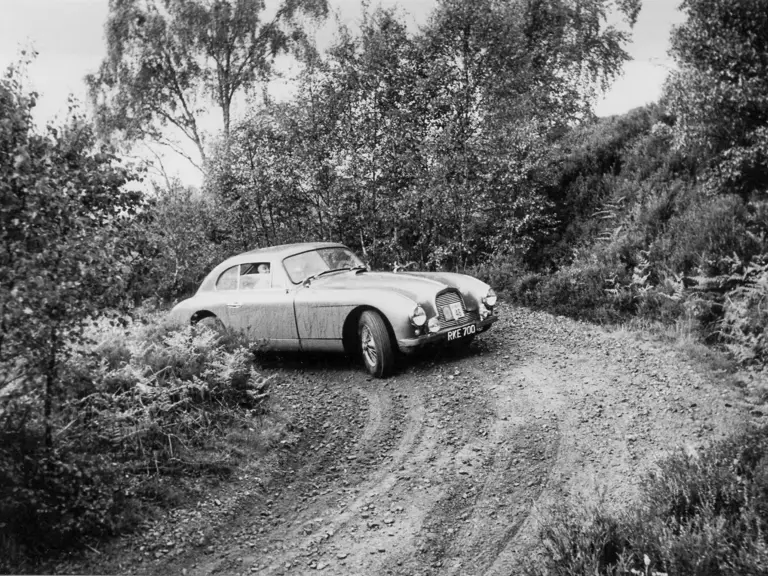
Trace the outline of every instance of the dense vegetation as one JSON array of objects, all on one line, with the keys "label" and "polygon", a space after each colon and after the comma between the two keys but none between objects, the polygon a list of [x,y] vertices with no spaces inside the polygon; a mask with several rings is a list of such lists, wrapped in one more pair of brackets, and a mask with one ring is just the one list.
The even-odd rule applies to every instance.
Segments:
[{"label": "dense vegetation", "polygon": [[[0,230],[3,248],[0,259],[0,487],[0,570],[10,570],[20,558],[73,545],[89,535],[106,536],[131,527],[147,513],[141,509],[151,502],[162,502],[168,477],[203,472],[218,474],[228,471],[238,459],[223,440],[225,430],[240,426],[261,428],[253,419],[267,409],[267,381],[254,370],[251,349],[203,328],[180,330],[165,326],[159,318],[143,318],[134,306],[142,287],[142,250],[151,239],[145,227],[153,218],[151,205],[129,185],[137,176],[106,147],[97,144],[90,126],[75,110],[67,125],[36,130],[31,113],[37,95],[24,93],[23,66],[13,66],[0,79]],[[268,418],[262,424],[277,430],[280,426]]]},{"label": "dense vegetation", "polygon": [[[184,447],[204,444],[214,430],[264,408],[263,384],[244,350],[204,332],[174,332],[158,326],[109,333],[104,317],[119,325],[141,301],[167,302],[191,293],[210,266],[233,252],[294,240],[339,240],[356,249],[376,268],[398,265],[470,271],[485,278],[516,301],[602,322],[642,317],[729,347],[740,362],[759,365],[768,359],[768,99],[768,1],[683,0],[687,22],[673,32],[672,50],[680,68],[671,74],[660,102],[619,117],[596,120],[590,113],[595,94],[617,75],[627,57],[623,49],[640,7],[639,0],[440,0],[425,27],[412,33],[396,10],[367,11],[358,32],[341,27],[332,46],[322,55],[311,44],[311,28],[328,13],[324,0],[286,0],[269,21],[261,0],[111,1],[107,59],[88,81],[96,113],[92,123],[74,108],[68,124],[36,130],[32,116],[36,95],[24,92],[23,65],[10,67],[0,82],[0,231],[4,249],[0,258],[0,479],[2,516],[17,519],[0,527],[0,551],[11,551],[56,534],[63,545],[85,534],[115,532],[130,524],[127,512],[143,485],[123,472],[155,466],[155,478],[201,466]],[[137,192],[141,171],[122,162],[123,152],[157,144],[178,149],[205,173],[202,190],[188,189],[166,177],[149,193]],[[302,65],[294,97],[282,102],[257,97],[259,82],[272,78],[274,58],[288,54]],[[673,556],[644,544],[654,566],[675,566]],[[221,132],[205,132],[209,107],[221,113]],[[625,29],[607,26],[609,10],[619,10]]]},{"label": "dense vegetation", "polygon": [[642,501],[614,514],[602,508],[565,504],[559,505],[540,533],[547,551],[544,561],[530,563],[524,573],[532,576],[666,574],[680,576],[706,575],[741,576],[765,574],[768,558],[765,533],[768,524],[768,428],[763,427],[718,443],[702,454],[677,454],[660,463],[658,472],[645,479]]},{"label": "dense vegetation", "polygon": [[672,34],[672,47],[681,69],[671,74],[661,103],[570,131],[558,144],[559,148],[548,169],[556,181],[545,190],[555,209],[555,233],[540,244],[523,263],[535,273],[508,282],[520,301],[598,320],[642,316],[680,327],[707,340],[727,344],[739,361],[764,363],[768,357],[766,302],[768,298],[768,161],[766,131],[768,124],[767,81],[768,18],[763,1],[733,2],[714,0],[684,1],[689,20]]}]

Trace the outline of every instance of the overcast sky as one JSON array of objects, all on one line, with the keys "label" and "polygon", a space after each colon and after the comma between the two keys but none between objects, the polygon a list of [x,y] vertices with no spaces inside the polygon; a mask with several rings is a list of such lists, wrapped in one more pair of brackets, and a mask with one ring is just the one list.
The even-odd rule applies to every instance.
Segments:
[{"label": "overcast sky", "polygon": [[[106,52],[103,28],[107,16],[108,0],[0,0],[0,71],[17,60],[19,50],[30,45],[39,53],[30,70],[30,81],[41,96],[35,112],[37,120],[42,123],[66,112],[67,97],[70,93],[83,100],[85,96],[83,78],[87,73],[95,71]],[[624,76],[616,81],[611,89],[598,103],[596,111],[601,116],[623,113],[630,109],[658,99],[662,83],[673,64],[667,53],[671,26],[684,21],[677,9],[679,0],[643,0],[643,7],[634,31],[633,42],[628,49],[633,60],[625,65]],[[415,28],[425,22],[428,14],[436,4],[435,0],[380,0],[379,4],[384,6],[401,5],[408,21]],[[360,15],[361,0],[329,0],[333,8],[347,25],[354,25]]]}]

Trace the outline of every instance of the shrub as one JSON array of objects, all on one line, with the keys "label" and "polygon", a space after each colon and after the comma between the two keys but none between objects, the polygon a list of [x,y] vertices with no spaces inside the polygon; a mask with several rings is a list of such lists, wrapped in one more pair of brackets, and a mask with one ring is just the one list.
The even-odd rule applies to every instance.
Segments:
[{"label": "shrub", "polygon": [[5,519],[0,531],[5,540],[11,538],[20,544],[44,543],[45,547],[55,549],[69,545],[85,534],[112,534],[126,526],[121,514],[126,492],[126,488],[106,457],[55,450],[32,455],[19,453],[5,448],[0,450],[0,484],[4,489],[0,498],[0,517]]},{"label": "shrub", "polygon": [[516,290],[515,286],[519,283],[519,279],[523,273],[524,267],[521,263],[513,258],[502,258],[496,257],[474,267],[465,272],[480,279],[488,284],[501,294],[505,294]]},{"label": "shrub", "polygon": [[[678,205],[675,214],[670,220],[664,235],[657,236],[651,248],[654,258],[663,259],[669,268],[680,273],[690,273],[710,261],[715,261],[721,257],[736,254],[742,259],[748,260],[761,252],[763,248],[759,239],[749,231],[752,220],[747,204],[736,196],[700,199],[687,196],[680,199],[686,204]],[[704,273],[722,273],[722,270],[709,270],[703,269]]]},{"label": "shrub", "polygon": [[175,329],[153,316],[121,328],[101,320],[86,332],[91,344],[70,345],[61,376],[63,384],[54,420],[54,448],[45,446],[40,395],[33,390],[2,398],[0,409],[0,554],[11,557],[40,549],[71,546],[87,535],[106,536],[131,527],[136,499],[155,493],[142,487],[155,476],[208,470],[221,474],[237,462],[237,455],[220,449],[212,461],[210,448],[235,422],[251,424],[251,417],[266,414],[269,380],[255,370],[252,351],[238,337],[225,337],[206,327]]},{"label": "shrub", "polygon": [[731,351],[738,360],[745,363],[768,362],[768,336],[765,331],[768,324],[768,256],[762,256],[743,270],[738,286],[726,294],[723,310],[723,317],[719,324],[721,337]]},{"label": "shrub", "polygon": [[601,510],[598,506],[590,506],[582,508],[561,504],[549,510],[549,516],[540,529],[540,535],[543,545],[543,556],[524,563],[524,573],[530,576],[585,576],[629,574],[629,568],[633,563],[633,554],[629,552],[630,544],[625,524],[621,519]]},{"label": "shrub", "polygon": [[157,195],[146,213],[146,225],[147,232],[146,245],[142,250],[143,258],[134,265],[133,275],[135,280],[132,286],[133,294],[137,300],[153,296],[164,302],[190,295],[198,288],[200,283],[213,266],[231,254],[216,242],[217,214],[215,204],[204,196],[176,183],[166,189],[156,190]]},{"label": "shrub", "polygon": [[560,270],[549,276],[527,274],[521,277],[511,295],[513,300],[521,304],[550,310],[554,313],[601,322],[615,320],[620,316],[621,312],[612,306],[611,297],[606,290],[610,285],[609,280],[621,274],[614,267],[597,264],[585,264]]},{"label": "shrub", "polygon": [[570,505],[555,508],[541,529],[545,553],[539,561],[530,563],[525,569],[528,574],[558,574],[589,575],[667,573],[682,576],[693,575],[732,576],[764,573],[768,562],[768,425],[735,436],[712,446],[701,454],[679,453],[661,462],[657,472],[644,479],[639,503],[622,512],[614,514],[596,509]]}]

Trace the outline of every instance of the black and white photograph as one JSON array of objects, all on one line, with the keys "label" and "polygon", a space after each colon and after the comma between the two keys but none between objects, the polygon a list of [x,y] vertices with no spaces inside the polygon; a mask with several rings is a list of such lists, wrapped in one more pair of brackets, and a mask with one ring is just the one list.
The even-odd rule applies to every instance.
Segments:
[{"label": "black and white photograph", "polygon": [[0,574],[248,576],[766,576],[768,560],[768,0],[0,0]]}]

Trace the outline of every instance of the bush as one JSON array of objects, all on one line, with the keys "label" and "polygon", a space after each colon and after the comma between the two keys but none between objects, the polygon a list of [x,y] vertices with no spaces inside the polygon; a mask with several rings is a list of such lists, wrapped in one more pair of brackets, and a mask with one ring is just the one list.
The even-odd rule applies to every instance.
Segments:
[{"label": "bush", "polygon": [[128,526],[122,514],[126,491],[125,483],[115,474],[114,466],[102,455],[90,455],[56,450],[29,455],[4,448],[0,450],[0,484],[4,489],[0,498],[0,517],[5,519],[0,531],[4,541],[12,540],[19,544],[36,547],[43,543],[46,548],[55,549],[70,545],[83,535],[90,534],[110,535]]},{"label": "bush", "polygon": [[600,322],[617,320],[622,313],[620,309],[613,307],[611,297],[606,289],[612,284],[608,281],[621,274],[614,267],[595,264],[585,264],[560,270],[549,276],[530,274],[522,275],[513,288],[510,295],[513,301],[525,305],[549,310],[556,314],[566,315]]},{"label": "bush", "polygon": [[585,509],[578,506],[562,506],[554,510],[540,532],[546,547],[541,561],[529,563],[526,574],[557,574],[590,575],[665,573],[682,576],[693,575],[731,576],[764,574],[768,563],[768,425],[717,443],[700,455],[681,452],[661,462],[658,471],[645,479],[639,503],[629,510],[616,514],[610,514],[595,508]]},{"label": "bush", "polygon": [[768,363],[768,336],[765,331],[768,324],[768,256],[762,256],[742,271],[739,285],[726,294],[722,319],[719,324],[721,337],[736,358],[743,363]]},{"label": "bush", "polygon": [[177,183],[166,189],[156,190],[157,196],[145,213],[146,245],[142,247],[142,257],[132,269],[132,296],[138,301],[151,297],[164,301],[169,301],[193,294],[211,268],[231,253],[216,242],[218,214],[214,203],[201,194],[181,186]]},{"label": "bush", "polygon": [[45,447],[40,394],[33,391],[4,397],[0,406],[0,543],[0,549],[7,558],[45,548],[53,549],[71,546],[87,535],[106,536],[130,528],[139,499],[153,495],[143,487],[159,475],[196,473],[207,470],[221,474],[237,463],[238,455],[217,449],[213,458],[210,449],[221,437],[224,430],[239,422],[252,426],[251,417],[266,414],[269,380],[255,370],[252,353],[242,340],[202,327],[173,328],[154,316],[130,323],[125,328],[102,321],[93,325],[86,333],[92,344],[71,346],[60,376],[63,383],[54,422],[54,448]]},{"label": "bush", "polygon": [[669,269],[686,274],[702,268],[705,274],[722,274],[723,270],[708,270],[706,264],[710,261],[715,261],[722,257],[737,254],[740,259],[749,260],[763,250],[762,242],[749,230],[753,220],[747,204],[737,197],[693,198],[686,194],[677,207],[675,215],[671,218],[664,234],[656,236],[651,248],[651,253],[655,259],[663,260]]}]

